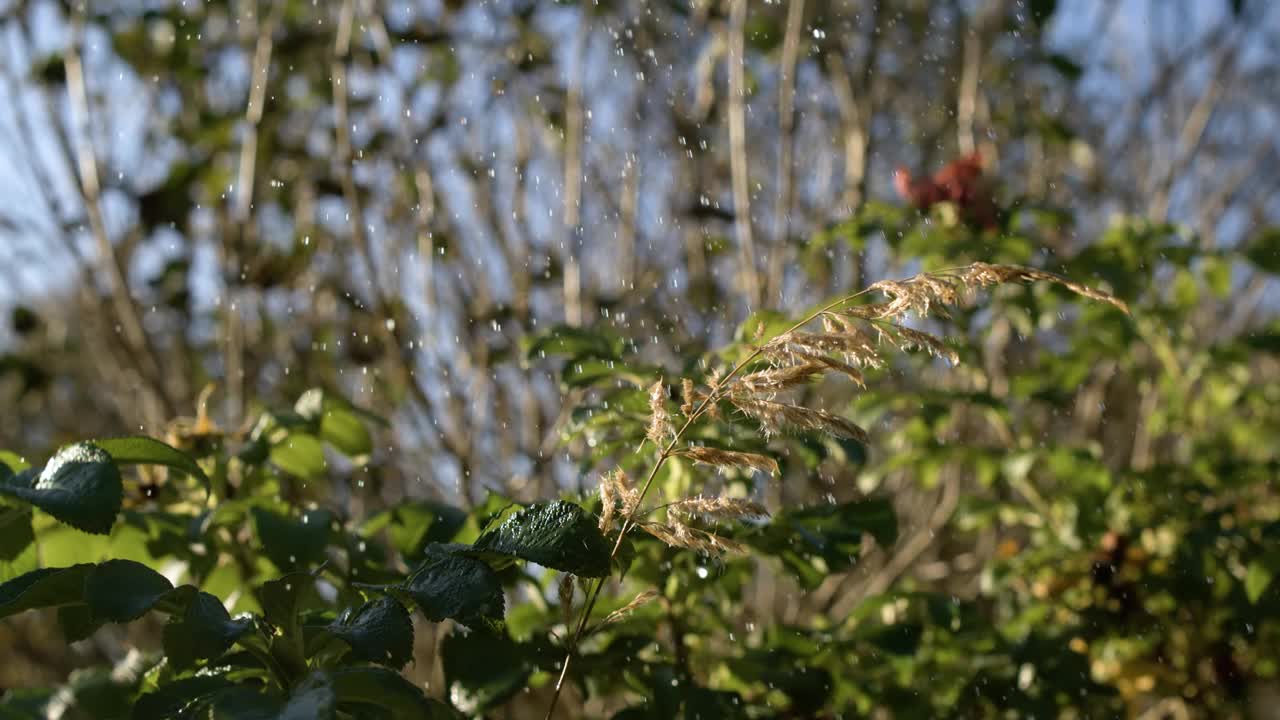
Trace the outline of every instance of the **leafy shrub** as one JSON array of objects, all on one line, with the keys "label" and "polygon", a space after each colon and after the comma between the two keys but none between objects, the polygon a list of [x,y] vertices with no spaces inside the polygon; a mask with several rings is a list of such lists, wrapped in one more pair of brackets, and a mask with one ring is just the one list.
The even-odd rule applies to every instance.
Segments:
[{"label": "leafy shrub", "polygon": [[[918,350],[951,363],[959,358],[945,340],[906,322],[961,302],[971,288],[1043,280],[1123,309],[1125,303],[1040,270],[979,263],[877,284],[827,304],[789,327],[761,319],[753,335],[704,361],[706,372],[670,387],[658,368],[629,366],[614,344],[568,328],[555,329],[529,347],[530,354],[565,354],[566,382],[590,389],[598,405],[572,423],[566,434],[591,436],[594,460],[617,458],[618,466],[600,478],[598,497],[520,505],[495,495],[471,512],[430,503],[404,504],[369,518],[350,517],[308,489],[327,474],[330,458],[361,464],[371,449],[368,413],[318,389],[303,394],[291,410],[264,413],[243,437],[217,429],[203,414],[170,444],[146,437],[109,438],[66,445],[42,466],[30,466],[8,454],[1,466],[7,579],[0,587],[0,617],[41,609],[53,610],[67,642],[84,639],[104,624],[132,622],[152,613],[164,618],[160,655],[136,658],[107,675],[78,677],[56,696],[14,694],[3,707],[14,717],[57,702],[91,715],[109,706],[120,717],[444,717],[485,712],[527,687],[548,687],[550,716],[570,679],[589,695],[614,696],[625,686],[650,697],[618,717],[679,713],[694,717],[723,717],[778,703],[801,715],[854,700],[833,695],[840,643],[867,644],[892,655],[912,653],[922,642],[923,626],[895,622],[864,626],[832,647],[814,631],[796,631],[789,642],[729,658],[738,682],[762,682],[772,690],[759,697],[727,687],[700,687],[682,636],[671,654],[653,647],[652,627],[663,615],[677,636],[679,624],[704,611],[690,580],[710,574],[706,561],[726,553],[772,557],[805,588],[852,566],[869,538],[888,547],[898,534],[893,507],[883,499],[865,498],[808,508],[784,508],[771,520],[746,483],[758,475],[778,475],[788,460],[768,438],[795,435],[817,454],[856,453],[869,434],[851,417],[800,403],[796,392],[834,374],[865,387],[864,369],[886,367],[893,351]],[[451,702],[430,698],[398,673],[414,656],[414,611],[430,622],[457,624],[440,649]],[[58,532],[56,523],[109,538],[101,560],[29,569],[38,539]],[[725,611],[745,578],[730,561],[716,569]],[[961,611],[924,596],[894,611],[944,617]],[[141,466],[139,493],[125,491],[127,466]],[[788,658],[803,660],[799,674],[781,670]],[[610,680],[598,667],[622,670]],[[605,598],[611,580],[622,590]],[[705,477],[699,465],[721,471]]]}]

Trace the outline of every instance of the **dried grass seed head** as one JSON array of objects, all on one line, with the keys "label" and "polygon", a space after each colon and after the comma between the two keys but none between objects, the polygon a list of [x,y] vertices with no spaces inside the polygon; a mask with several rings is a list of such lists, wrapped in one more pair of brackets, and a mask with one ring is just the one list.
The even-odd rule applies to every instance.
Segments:
[{"label": "dried grass seed head", "polygon": [[682,499],[669,505],[667,509],[669,513],[673,512],[690,516],[697,516],[714,519],[734,520],[748,518],[768,517],[769,514],[763,505],[749,499],[725,497],[710,497],[699,496]]},{"label": "dried grass seed head", "polygon": [[732,468],[758,470],[772,474],[776,474],[780,471],[777,462],[772,458],[758,454],[726,450],[702,446],[691,446],[679,452],[682,456],[687,457],[695,462],[715,466],[719,468]]},{"label": "dried grass seed head", "polygon": [[778,434],[787,429],[822,431],[839,438],[855,440],[864,443],[868,442],[868,435],[865,430],[851,421],[826,411],[757,398],[730,398],[735,406],[745,414],[757,420],[767,434]]},{"label": "dried grass seed head", "polygon": [[646,604],[658,597],[659,593],[655,590],[648,590],[639,594],[624,606],[613,611],[601,622],[597,628],[602,628],[620,621],[624,619],[636,610]]},{"label": "dried grass seed head", "polygon": [[666,407],[666,389],[663,380],[658,380],[649,389],[650,420],[647,433],[647,437],[658,446],[662,446],[675,437],[676,432],[668,411]]}]

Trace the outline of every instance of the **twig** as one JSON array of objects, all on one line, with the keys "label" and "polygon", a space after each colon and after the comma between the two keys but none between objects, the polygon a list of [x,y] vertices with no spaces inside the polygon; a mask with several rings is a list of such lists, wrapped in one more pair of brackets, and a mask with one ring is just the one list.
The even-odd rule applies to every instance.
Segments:
[{"label": "twig", "polygon": [[833,602],[827,611],[834,616],[849,612],[863,599],[881,594],[891,586],[934,542],[938,532],[950,518],[958,504],[960,493],[960,476],[956,473],[950,473],[943,483],[938,502],[926,523],[899,548],[882,568],[854,593],[841,597],[837,594],[833,599],[840,598],[839,602]]},{"label": "twig", "polygon": [[[255,183],[259,129],[264,110],[273,46],[273,33],[282,16],[284,4],[281,0],[273,0],[268,17],[259,26],[253,57],[249,93],[245,114],[245,134],[240,149],[236,194],[231,217],[236,226],[237,240],[235,244],[221,243],[223,251],[222,263],[230,278],[238,276],[241,256],[253,235],[252,212]],[[238,422],[244,408],[244,338],[236,287],[228,286],[226,301],[224,346],[227,420],[233,424]]]},{"label": "twig", "polygon": [[582,290],[581,252],[582,150],[584,142],[583,93],[585,47],[589,39],[589,11],[584,4],[580,10],[574,44],[574,51],[570,64],[570,77],[566,100],[564,166],[563,223],[565,262],[563,281],[565,323],[574,327],[582,325],[584,313]]},{"label": "twig", "polygon": [[162,367],[155,349],[146,333],[130,293],[125,268],[110,239],[100,207],[100,180],[91,136],[91,124],[88,97],[79,46],[83,38],[84,17],[78,12],[72,20],[72,34],[64,56],[68,93],[74,125],[73,135],[76,151],[80,190],[85,204],[90,226],[110,282],[111,296],[117,319],[138,363],[138,371],[161,406],[165,415],[171,417],[176,414],[176,408],[164,385]]},{"label": "twig", "polygon": [[880,37],[879,27],[882,15],[883,3],[875,0],[871,12],[870,28],[865,39],[867,53],[855,88],[844,58],[846,50],[843,41],[836,51],[828,53],[828,69],[832,76],[832,85],[840,112],[844,145],[844,166],[842,204],[848,213],[856,210],[868,196],[867,173],[871,141],[870,124],[874,114],[872,87]]},{"label": "twig", "polygon": [[958,149],[962,155],[972,154],[976,149],[974,124],[981,67],[982,49],[979,21],[968,23],[961,23],[963,34],[963,65],[957,96],[956,116]]},{"label": "twig", "polygon": [[795,77],[805,5],[804,0],[792,0],[788,9],[784,42],[780,67],[779,94],[779,157],[777,171],[777,193],[774,212],[773,248],[769,258],[766,295],[771,297],[781,294],[794,191],[795,97]]},{"label": "twig", "polygon": [[1238,54],[1238,45],[1232,44],[1223,49],[1203,92],[1197,100],[1182,126],[1177,141],[1171,150],[1168,165],[1159,177],[1148,212],[1149,219],[1162,222],[1167,215],[1172,188],[1177,179],[1191,163],[1200,149],[1209,123],[1229,83],[1224,78],[1235,62]]},{"label": "twig", "polygon": [[751,308],[758,308],[762,302],[760,281],[756,264],[756,253],[752,234],[748,159],[746,151],[745,102],[745,28],[748,6],[747,0],[732,0],[728,33],[728,63],[729,91],[727,116],[730,140],[730,157],[735,226],[738,244],[741,277],[745,296]]}]

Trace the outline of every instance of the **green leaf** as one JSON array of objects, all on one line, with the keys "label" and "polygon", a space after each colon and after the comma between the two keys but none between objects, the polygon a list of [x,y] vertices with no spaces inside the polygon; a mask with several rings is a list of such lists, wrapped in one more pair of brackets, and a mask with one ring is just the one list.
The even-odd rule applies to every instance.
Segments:
[{"label": "green leaf", "polygon": [[428,620],[440,622],[446,619],[455,619],[469,626],[495,627],[502,620],[504,612],[504,597],[501,583],[496,573],[483,561],[458,554],[445,546],[432,546],[427,548],[427,558],[403,583],[387,588],[410,598]]},{"label": "green leaf", "polygon": [[923,634],[923,626],[916,623],[896,623],[898,624],[876,626],[868,625],[861,626],[871,629],[859,634],[866,640],[882,650],[891,654],[900,655],[913,655],[919,647]]},{"label": "green leaf", "polygon": [[155,439],[145,436],[124,437],[94,440],[93,443],[107,452],[117,465],[134,464],[144,464],[161,465],[184,473],[202,483],[207,490],[210,486],[210,480],[194,459],[181,451]]},{"label": "green leaf", "polygon": [[1245,256],[1258,268],[1272,274],[1280,274],[1280,226],[1265,228],[1249,241],[1244,251]]},{"label": "green leaf", "polygon": [[236,640],[252,629],[253,621],[249,618],[233,620],[220,600],[209,593],[199,592],[180,615],[175,615],[165,626],[163,632],[163,646],[171,664],[180,669],[192,667],[198,660],[214,659],[226,652]]},{"label": "green leaf", "polygon": [[324,559],[326,546],[331,536],[332,513],[322,510],[305,511],[298,520],[261,508],[254,507],[251,512],[256,533],[264,554],[282,571],[289,571],[320,563]]},{"label": "green leaf", "polygon": [[336,670],[331,675],[333,688],[336,695],[339,709],[358,717],[366,717],[369,706],[382,709],[392,718],[421,718],[425,720],[455,717],[447,707],[426,697],[422,690],[402,677],[399,673],[377,666],[365,666]]},{"label": "green leaf", "polygon": [[67,644],[88,638],[101,627],[104,623],[94,617],[94,613],[87,604],[63,605],[57,609],[57,618]]},{"label": "green leaf", "polygon": [[621,343],[615,338],[611,338],[596,330],[559,325],[537,336],[526,345],[525,354],[528,359],[535,359],[551,355],[562,355],[621,360]]},{"label": "green leaf", "polygon": [[370,518],[361,528],[361,535],[369,537],[385,528],[391,544],[402,556],[411,561],[421,556],[428,543],[441,543],[451,541],[467,520],[466,512],[456,507],[429,501],[420,501],[397,505]]},{"label": "green leaf", "polygon": [[162,685],[157,689],[138,698],[133,711],[132,720],[170,720],[176,717],[187,717],[182,713],[186,709],[201,702],[212,694],[232,688],[235,684],[224,675],[203,675],[181,679]]},{"label": "green leaf", "polygon": [[303,433],[290,433],[270,450],[269,456],[272,463],[287,473],[303,479],[313,479],[321,476],[328,470],[321,442],[314,436]]},{"label": "green leaf", "polygon": [[0,450],[0,465],[5,469],[0,469],[0,482],[9,474],[28,469],[30,466],[22,457],[10,451],[4,450]]},{"label": "green leaf", "polygon": [[315,588],[316,579],[313,574],[302,572],[294,572],[264,583],[259,589],[258,595],[265,620],[272,625],[283,630],[286,635],[292,636],[296,635],[298,612],[308,601],[317,595]]},{"label": "green leaf", "polygon": [[768,524],[750,529],[737,537],[764,553],[779,557],[786,568],[795,574],[805,588],[813,589],[829,574],[846,570],[857,562],[864,533],[870,533],[881,546],[888,547],[897,540],[897,519],[890,501],[876,499],[839,504],[821,505],[779,512]]},{"label": "green leaf", "polygon": [[1256,604],[1258,600],[1270,585],[1274,575],[1272,568],[1266,563],[1260,560],[1255,560],[1248,565],[1244,582],[1246,594],[1250,603]]},{"label": "green leaf", "polygon": [[87,577],[84,588],[84,597],[95,620],[109,622],[130,622],[140,617],[151,609],[174,589],[172,583],[162,575],[143,564],[128,560],[109,560],[98,565]]},{"label": "green leaf", "polygon": [[0,619],[31,609],[54,607],[83,603],[85,580],[95,567],[91,564],[80,564],[63,568],[43,568],[22,575],[0,585]]},{"label": "green leaf", "polygon": [[330,720],[335,717],[336,695],[330,679],[326,674],[316,672],[307,676],[300,684],[295,687],[287,703],[278,716],[278,720]]},{"label": "green leaf", "polygon": [[474,548],[479,551],[519,558],[550,568],[586,577],[603,577],[609,575],[611,546],[598,528],[595,518],[578,505],[563,501],[533,505],[513,514],[495,530],[484,533],[475,541]]},{"label": "green leaf", "polygon": [[59,520],[78,529],[95,534],[108,534],[121,507],[123,499],[123,485],[119,472],[110,455],[101,448],[89,443],[77,443],[65,447],[58,451],[39,474],[29,470],[0,482],[0,494],[21,500],[43,510]]},{"label": "green leaf", "polygon": [[335,447],[345,455],[352,458],[369,455],[373,449],[373,441],[370,433],[363,421],[353,413],[341,408],[331,408],[324,411],[320,423],[320,435],[322,439]]},{"label": "green leaf", "polygon": [[346,642],[351,648],[351,655],[357,659],[386,665],[396,669],[403,667],[412,658],[414,634],[412,620],[407,610],[397,599],[385,596],[369,602],[354,611],[349,610],[327,628],[328,632]]},{"label": "green leaf", "polygon": [[734,341],[738,343],[763,343],[784,332],[794,324],[795,320],[788,315],[775,310],[757,310],[749,315],[735,330]]},{"label": "green leaf", "polygon": [[0,562],[12,562],[35,542],[35,537],[32,525],[32,514],[29,508],[19,507],[0,506]]}]

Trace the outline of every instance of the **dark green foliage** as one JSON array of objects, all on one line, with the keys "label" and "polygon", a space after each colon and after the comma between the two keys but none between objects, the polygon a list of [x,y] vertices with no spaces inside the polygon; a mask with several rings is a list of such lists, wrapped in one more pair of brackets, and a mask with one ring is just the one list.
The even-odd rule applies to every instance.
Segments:
[{"label": "dark green foliage", "polygon": [[172,583],[166,578],[143,564],[126,560],[111,560],[98,565],[86,578],[83,597],[92,617],[99,622],[129,622],[140,617],[158,604],[174,590]]},{"label": "dark green foliage", "polygon": [[209,479],[197,463],[189,456],[164,443],[149,437],[141,436],[124,437],[94,440],[93,444],[105,450],[117,465],[141,464],[162,465],[181,471],[196,479],[208,487]]},{"label": "dark green foliage", "polygon": [[90,443],[78,443],[59,450],[41,471],[27,470],[0,481],[0,494],[29,503],[77,529],[98,534],[106,534],[110,529],[121,507],[123,499],[123,485],[119,471],[107,451]]},{"label": "dark green foliage", "polygon": [[83,602],[85,580],[94,569],[93,565],[83,564],[65,568],[42,568],[13,579],[0,585],[0,618],[32,609],[78,604]]},{"label": "dark green foliage", "polygon": [[332,516],[328,511],[316,510],[303,512],[296,519],[261,507],[254,507],[251,512],[257,537],[265,555],[283,572],[316,565],[324,559],[325,548],[330,540]]},{"label": "dark green foliage", "polygon": [[412,657],[414,635],[412,621],[406,608],[393,597],[382,597],[345,613],[326,628],[329,633],[350,645],[352,658],[377,663],[396,669],[403,667]]},{"label": "dark green foliage", "polygon": [[765,554],[778,557],[789,571],[795,575],[805,588],[814,588],[832,572],[841,572],[856,563],[865,534],[869,534],[882,546],[891,547],[897,539],[897,519],[891,504],[885,500],[869,500],[848,503],[787,510],[775,516],[771,522],[743,533],[740,538]]},{"label": "dark green foliage", "polygon": [[249,619],[232,620],[220,599],[207,593],[201,592],[196,594],[181,613],[173,616],[164,628],[163,637],[165,652],[173,666],[181,669],[193,666],[196,661],[215,659],[228,650],[234,642],[252,629],[253,621]]},{"label": "dark green foliage", "polygon": [[499,577],[486,563],[463,554],[464,546],[434,546],[426,547],[426,559],[401,583],[385,588],[391,592],[402,594],[413,602],[428,620],[438,622],[448,619],[455,619],[467,625],[500,623],[504,613],[504,601],[502,585]]},{"label": "dark green foliage", "polygon": [[494,530],[484,533],[474,544],[475,549],[486,554],[504,555],[529,561],[550,568],[585,577],[603,577],[609,573],[610,546],[596,525],[595,519],[578,505],[560,501],[532,506],[515,513]]},{"label": "dark green foliage", "polygon": [[[1066,295],[1036,286],[999,290],[994,307],[1021,333],[1052,325],[1062,347],[1009,366],[1006,389],[903,382],[931,360],[898,355],[883,369],[865,368],[868,385],[901,381],[891,392],[853,391],[848,382],[806,380],[798,394],[834,409],[798,431],[767,436],[728,399],[688,424],[686,440],[700,447],[778,460],[777,475],[730,462],[711,468],[676,454],[663,460],[635,517],[657,533],[634,527],[619,543],[623,494],[636,492],[657,458],[649,433],[652,388],[676,427],[688,419],[677,379],[630,361],[635,348],[608,334],[560,327],[527,342],[528,359],[565,363],[554,377],[585,397],[564,427],[563,439],[582,443],[583,492],[527,505],[496,493],[468,510],[434,499],[403,499],[354,518],[325,490],[339,465],[376,484],[377,419],[323,391],[307,390],[290,409],[264,411],[248,435],[187,450],[139,437],[68,445],[42,468],[25,468],[13,454],[0,455],[0,618],[47,609],[69,642],[90,637],[105,625],[159,616],[163,661],[76,674],[64,690],[75,706],[143,720],[191,717],[298,719],[489,717],[529,704],[544,707],[572,646],[566,694],[606,700],[617,718],[857,717],[888,707],[896,717],[1115,716],[1133,703],[1135,682],[1173,692],[1194,682],[1204,708],[1238,708],[1247,682],[1268,676],[1280,602],[1277,506],[1262,489],[1274,479],[1275,392],[1248,379],[1275,354],[1270,330],[1188,351],[1164,327],[1231,284],[1227,254],[1184,251],[1171,228],[1135,221],[1119,224],[1080,260],[1140,308],[1132,319],[1108,306],[1067,306]],[[1108,448],[1057,441],[1044,428],[1078,411],[1076,387],[1093,382],[1099,359],[1143,378],[1131,347],[1143,343],[1171,375],[1144,379],[1162,400],[1151,419],[1182,431],[1188,459],[1169,454],[1141,470],[1108,457]],[[870,208],[842,234],[902,227],[902,242],[919,243],[931,267],[971,242],[961,233]],[[741,362],[792,325],[782,313],[759,312],[740,327],[735,344],[685,366],[700,389],[720,364]],[[965,361],[979,360],[980,311],[961,306],[947,322],[960,329],[948,345]],[[931,559],[929,571],[955,573],[964,593],[893,562],[904,554],[953,543],[965,551]],[[790,593],[794,618],[745,616],[763,578]],[[44,716],[52,694],[12,692],[0,699],[0,718]],[[1185,644],[1204,657],[1205,677],[1190,678],[1153,660]],[[137,499],[133,465],[159,466],[165,485],[156,497]],[[843,592],[870,558],[881,558],[871,574],[894,574],[865,596]],[[1273,250],[1265,232],[1233,256],[1267,270]],[[834,417],[869,427],[869,444],[822,434]],[[430,652],[444,687],[423,688],[410,679]],[[1160,289],[1141,270],[1160,256],[1174,279]],[[959,570],[977,537],[993,546],[980,566]],[[633,478],[600,494],[599,476],[617,464]],[[94,560],[42,568],[42,554]],[[769,512],[723,510],[773,497]],[[790,497],[808,481],[822,490],[803,503]],[[938,507],[908,523],[915,501]],[[776,367],[754,358],[742,375]],[[958,428],[976,428],[974,439],[954,440]],[[1056,324],[1067,313],[1079,313],[1079,324]],[[1023,252],[1011,239],[999,252]]]}]

